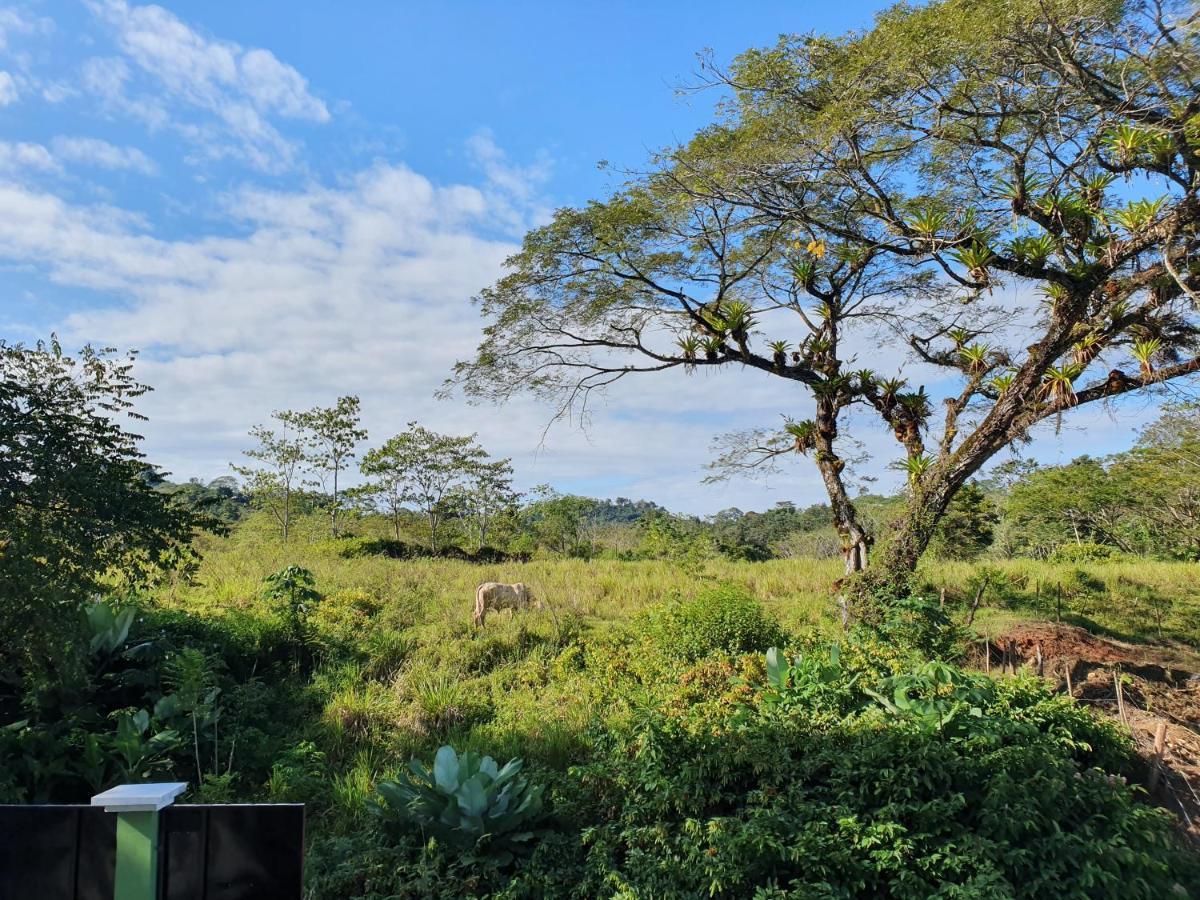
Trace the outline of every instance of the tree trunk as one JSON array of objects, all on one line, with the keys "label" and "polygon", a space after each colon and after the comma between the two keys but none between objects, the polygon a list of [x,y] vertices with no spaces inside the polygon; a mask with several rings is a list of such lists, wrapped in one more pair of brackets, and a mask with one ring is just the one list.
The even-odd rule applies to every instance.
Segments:
[{"label": "tree trunk", "polygon": [[331,525],[331,536],[336,539],[338,535],[337,523],[339,503],[338,478],[338,468],[335,466],[333,470],[333,493],[332,504],[330,513]]},{"label": "tree trunk", "polygon": [[285,485],[282,526],[282,535],[284,544],[288,542],[289,535],[290,513],[290,485]]},{"label": "tree trunk", "polygon": [[815,438],[816,461],[830,501],[834,525],[842,541],[842,551],[845,562],[845,574],[849,575],[866,570],[871,538],[857,521],[857,512],[847,493],[842,475],[845,464],[834,451],[833,442],[837,435],[836,420],[836,411],[830,401],[822,399],[818,402],[817,419],[817,434]]}]

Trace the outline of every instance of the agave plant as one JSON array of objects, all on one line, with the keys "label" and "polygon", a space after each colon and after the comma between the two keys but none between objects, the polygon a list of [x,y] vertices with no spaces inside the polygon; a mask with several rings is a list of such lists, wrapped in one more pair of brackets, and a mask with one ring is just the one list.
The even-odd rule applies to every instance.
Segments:
[{"label": "agave plant", "polygon": [[1063,285],[1056,282],[1052,282],[1044,285],[1038,290],[1045,296],[1052,306],[1057,306],[1069,298],[1069,290]]},{"label": "agave plant", "polygon": [[1000,182],[997,194],[1000,198],[1010,200],[1014,205],[1023,196],[1027,197],[1035,195],[1041,190],[1042,182],[1034,176],[1026,176],[1022,182]]},{"label": "agave plant", "polygon": [[924,238],[931,239],[936,238],[947,225],[948,217],[946,213],[932,208],[928,207],[914,211],[909,223],[910,228]]},{"label": "agave plant", "polygon": [[897,401],[911,417],[918,421],[925,421],[933,411],[927,394],[922,385],[917,391],[898,395]]},{"label": "agave plant", "polygon": [[868,389],[875,384],[877,376],[875,372],[869,369],[863,369],[855,372],[854,377],[859,383],[860,387],[864,390]]},{"label": "agave plant", "polygon": [[925,454],[917,454],[908,458],[904,463],[910,486],[915,486],[932,466],[934,461],[931,457]]},{"label": "agave plant", "polygon": [[774,364],[776,368],[781,368],[785,365],[787,353],[790,348],[790,344],[785,340],[777,340],[769,343],[769,347],[772,352]]},{"label": "agave plant", "polygon": [[817,434],[817,428],[816,423],[810,420],[806,420],[799,422],[790,422],[785,425],[785,430],[794,440],[794,449],[801,454],[806,454],[810,450],[814,448]]},{"label": "agave plant", "polygon": [[678,339],[677,345],[685,361],[685,367],[687,371],[693,371],[698,354],[702,348],[702,343],[695,335],[689,335]]},{"label": "agave plant", "polygon": [[1106,191],[1116,177],[1110,173],[1099,173],[1081,179],[1081,195],[1084,201],[1092,211],[1100,211],[1104,205]]},{"label": "agave plant", "polygon": [[1073,383],[1079,372],[1079,368],[1073,364],[1065,364],[1060,366],[1050,367],[1044,375],[1041,390],[1043,398],[1052,405],[1060,408],[1073,405],[1076,398],[1073,388]]},{"label": "agave plant", "polygon": [[956,349],[962,347],[972,339],[977,334],[959,326],[948,331],[946,335],[954,344]]},{"label": "agave plant", "polygon": [[1144,199],[1129,202],[1124,209],[1116,211],[1112,215],[1115,222],[1131,234],[1136,234],[1151,225],[1160,213],[1165,202],[1165,196],[1152,201]]},{"label": "agave plant", "polygon": [[1154,359],[1163,350],[1163,343],[1160,338],[1154,337],[1134,341],[1130,351],[1139,364],[1142,375],[1146,378],[1154,378]]},{"label": "agave plant", "polygon": [[1156,132],[1151,134],[1146,143],[1145,152],[1157,163],[1164,166],[1170,163],[1176,152],[1175,141],[1168,132]]},{"label": "agave plant", "polygon": [[977,375],[987,370],[988,364],[988,358],[992,349],[986,345],[978,343],[973,343],[959,349],[959,356],[970,375]]},{"label": "agave plant", "polygon": [[894,402],[901,390],[907,385],[906,379],[892,378],[879,382],[879,387],[882,400],[886,403]]},{"label": "agave plant", "polygon": [[1042,198],[1039,204],[1041,211],[1070,235],[1077,243],[1084,243],[1090,238],[1095,220],[1091,210],[1083,198],[1075,195],[1064,195],[1051,194]]},{"label": "agave plant", "polygon": [[502,864],[510,862],[516,852],[532,850],[531,843],[537,835],[532,828],[541,816],[543,788],[521,776],[523,761],[515,758],[501,768],[491,757],[469,752],[459,754],[449,745],[437,750],[432,771],[414,758],[396,781],[383,781],[377,786],[378,800],[368,801],[368,809],[391,827],[416,828],[462,850],[482,852]]},{"label": "agave plant", "polygon": [[994,257],[993,251],[978,242],[973,243],[958,250],[953,254],[958,262],[966,268],[971,279],[978,283],[987,284],[990,280],[988,265]]}]

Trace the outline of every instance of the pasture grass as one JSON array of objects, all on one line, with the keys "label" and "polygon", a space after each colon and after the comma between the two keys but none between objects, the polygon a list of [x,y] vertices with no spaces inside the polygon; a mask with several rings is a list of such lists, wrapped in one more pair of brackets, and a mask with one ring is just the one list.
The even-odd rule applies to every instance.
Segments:
[{"label": "pasture grass", "polygon": [[[323,598],[309,621],[320,649],[308,690],[311,710],[297,710],[298,727],[326,753],[335,776],[329,801],[345,824],[358,820],[357,805],[375,780],[400,768],[413,754],[428,754],[442,743],[562,769],[585,755],[594,725],[629,718],[641,691],[654,691],[653,647],[645,642],[645,612],[660,603],[691,598],[717,585],[733,585],[755,597],[796,638],[831,636],[838,627],[832,584],[842,574],[839,560],[795,559],[750,562],[715,559],[690,568],[663,561],[551,558],[495,564],[428,558],[344,557],[346,544],[312,535],[283,545],[263,530],[243,527],[226,537],[205,538],[197,571],[160,588],[154,604],[205,618],[267,622],[279,616],[262,598],[263,577],[293,563],[311,569]],[[922,592],[936,598],[944,589],[947,612],[960,623],[985,573],[988,580],[974,630],[994,636],[1020,621],[1056,619],[1135,641],[1194,644],[1200,634],[1200,589],[1196,564],[1129,560],[1070,565],[1027,560],[963,562],[930,559],[917,574]],[[527,583],[546,609],[491,614],[483,630],[472,627],[474,587],[488,580]]]}]

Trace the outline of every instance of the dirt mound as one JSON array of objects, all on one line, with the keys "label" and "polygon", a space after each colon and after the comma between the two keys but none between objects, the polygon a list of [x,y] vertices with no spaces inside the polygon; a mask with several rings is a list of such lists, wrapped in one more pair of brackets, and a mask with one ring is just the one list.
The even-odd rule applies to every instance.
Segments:
[{"label": "dirt mound", "polygon": [[1183,829],[1200,848],[1200,674],[1200,657],[1188,648],[1131,644],[1095,635],[1079,627],[1050,623],[1021,624],[1002,635],[975,643],[976,665],[994,674],[1032,672],[1055,682],[1058,689],[1127,727],[1145,765],[1143,784],[1157,803],[1181,816]]}]

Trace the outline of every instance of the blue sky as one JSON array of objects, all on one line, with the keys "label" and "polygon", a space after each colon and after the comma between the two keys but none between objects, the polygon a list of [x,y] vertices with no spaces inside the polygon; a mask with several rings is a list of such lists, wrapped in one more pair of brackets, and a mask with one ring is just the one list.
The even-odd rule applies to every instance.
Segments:
[{"label": "blue sky", "polygon": [[[0,337],[29,341],[56,331],[70,343],[94,342],[141,349],[140,375],[157,389],[145,402],[147,453],[180,477],[222,475],[239,455],[247,428],[279,408],[302,408],[357,392],[373,439],[383,440],[413,418],[445,432],[478,432],[489,450],[513,457],[523,486],[549,481],[567,491],[644,497],[694,513],[824,499],[820,485],[802,459],[770,482],[701,486],[710,437],[724,430],[777,423],[794,399],[769,378],[735,374],[699,397],[672,382],[644,383],[614,394],[587,431],[558,426],[540,443],[548,411],[526,401],[495,411],[432,398],[454,360],[470,354],[480,325],[469,298],[493,279],[523,233],[555,208],[603,194],[613,178],[596,164],[637,167],[653,149],[684,139],[710,117],[714,94],[676,92],[695,78],[697,53],[709,47],[719,62],[788,31],[842,31],[867,24],[880,3],[686,2],[580,4],[547,2],[341,3],[289,2],[136,4],[125,0],[29,0],[0,11]],[[1031,451],[1046,460],[1114,449],[1128,443],[1130,418],[1117,423],[1100,411],[1083,414],[1064,433],[1041,435]],[[876,457],[862,472],[894,485],[887,435],[867,432],[863,449]],[[1146,404],[1130,412],[1135,423],[1153,412]]]}]

